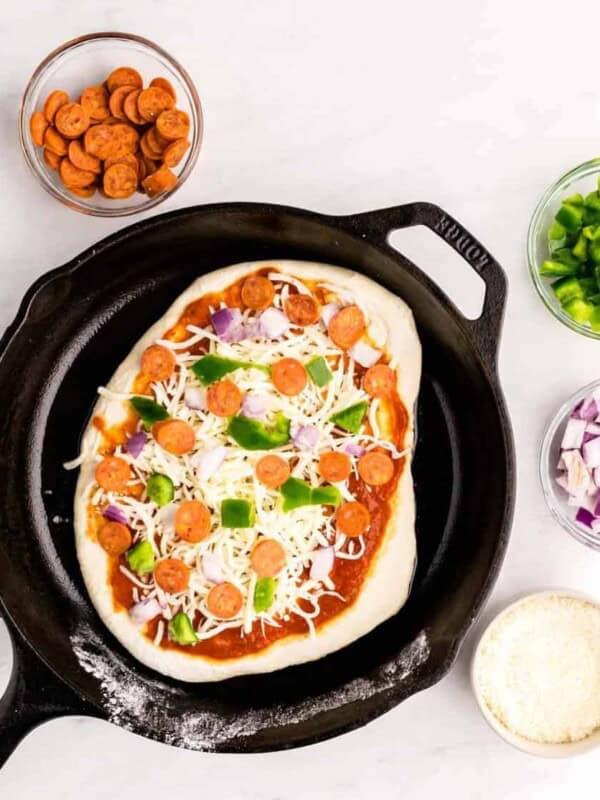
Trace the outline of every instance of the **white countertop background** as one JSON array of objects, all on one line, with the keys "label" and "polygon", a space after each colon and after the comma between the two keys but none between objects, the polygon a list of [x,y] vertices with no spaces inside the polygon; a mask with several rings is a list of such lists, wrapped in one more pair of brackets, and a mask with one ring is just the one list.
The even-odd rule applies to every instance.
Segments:
[{"label": "white countertop background", "polygon": [[[561,798],[583,794],[597,783],[598,754],[549,763],[514,751],[488,729],[474,703],[468,680],[468,662],[478,633],[491,616],[515,596],[545,586],[567,586],[600,596],[600,556],[568,538],[546,511],[537,475],[538,448],[546,420],[571,392],[600,374],[600,345],[570,332],[551,317],[533,292],[524,258],[526,227],[542,190],[569,167],[600,154],[600,7],[597,1],[462,0],[458,3],[330,0],[282,0],[211,2],[199,0],[106,0],[102,2],[30,0],[3,5],[0,104],[0,326],[9,323],[26,288],[43,272],[62,263],[126,223],[86,218],[61,206],[35,184],[19,152],[15,120],[23,88],[37,63],[59,43],[87,32],[112,29],[134,32],[155,40],[182,62],[196,82],[205,110],[205,142],[197,167],[185,186],[159,210],[218,201],[271,201],[332,213],[350,213],[417,200],[436,201],[485,243],[509,274],[510,294],[500,356],[500,373],[513,421],[518,457],[518,492],[512,539],[500,579],[481,619],[467,640],[452,672],[439,684],[356,732],[302,750],[257,756],[226,756],[185,752],[147,741],[100,721],[77,718],[49,722],[28,736],[0,773],[0,797],[4,800],[114,800],[127,797],[203,797],[254,800],[315,800],[377,798]],[[471,274],[448,249],[425,231],[397,234],[396,243],[449,289],[453,299],[473,301]],[[0,622],[0,693],[8,680],[11,657],[6,631]]]}]

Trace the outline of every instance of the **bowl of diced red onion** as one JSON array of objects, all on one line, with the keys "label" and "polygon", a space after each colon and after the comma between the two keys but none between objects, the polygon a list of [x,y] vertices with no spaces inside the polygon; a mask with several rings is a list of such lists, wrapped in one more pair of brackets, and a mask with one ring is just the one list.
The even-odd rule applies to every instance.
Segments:
[{"label": "bowl of diced red onion", "polygon": [[569,398],[559,410],[546,430],[542,445],[540,459],[540,475],[544,493],[549,509],[557,521],[577,540],[600,551],[600,379],[586,386]]}]

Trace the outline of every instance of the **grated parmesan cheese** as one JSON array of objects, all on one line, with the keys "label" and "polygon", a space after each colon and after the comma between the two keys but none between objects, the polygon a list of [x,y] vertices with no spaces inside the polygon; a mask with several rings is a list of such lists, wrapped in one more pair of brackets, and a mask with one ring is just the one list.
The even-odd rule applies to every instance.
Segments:
[{"label": "grated parmesan cheese", "polygon": [[482,639],[475,665],[475,678],[484,701],[491,713],[510,731],[531,741],[543,743],[563,743],[584,739],[600,726],[600,608],[588,601],[571,596],[556,594],[541,594],[527,598],[500,616],[490,627]]}]

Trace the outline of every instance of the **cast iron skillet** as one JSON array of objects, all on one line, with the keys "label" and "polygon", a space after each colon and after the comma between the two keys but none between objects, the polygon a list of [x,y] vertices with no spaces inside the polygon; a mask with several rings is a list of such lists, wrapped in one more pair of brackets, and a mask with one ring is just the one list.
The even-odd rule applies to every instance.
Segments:
[{"label": "cast iron skillet", "polygon": [[[501,267],[463,227],[435,205],[417,203],[345,217],[331,217],[287,207],[257,204],[225,204],[184,209],[138,223],[105,240],[34,283],[0,344],[0,602],[14,645],[14,665],[7,693],[0,701],[0,765],[26,733],[45,719],[79,713],[111,720],[145,736],[179,746],[228,752],[268,751],[313,743],[362,725],[439,680],[451,667],[459,646],[495,581],[507,542],[514,497],[512,433],[496,375],[496,355],[507,287]],[[215,684],[183,684],[163,678],[135,661],[103,626],[88,600],[75,556],[72,527],[72,504],[76,475],[60,466],[78,452],[78,442],[95,399],[96,386],[105,383],[134,343],[188,284],[202,273],[230,264],[269,258],[310,260],[342,265],[363,272],[403,298],[413,310],[423,346],[423,376],[418,407],[418,444],[414,463],[417,503],[418,566],[409,602],[396,616],[352,645],[321,660],[263,676],[240,678]],[[467,321],[447,298],[414,264],[386,244],[391,230],[425,224],[461,254],[487,285],[483,313],[476,321]],[[83,641],[89,643],[85,670],[73,649]]]}]

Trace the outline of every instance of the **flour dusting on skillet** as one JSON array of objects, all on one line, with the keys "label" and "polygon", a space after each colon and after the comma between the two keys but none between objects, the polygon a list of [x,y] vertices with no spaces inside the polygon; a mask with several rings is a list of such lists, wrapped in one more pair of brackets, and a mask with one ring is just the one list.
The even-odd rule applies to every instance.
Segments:
[{"label": "flour dusting on skillet", "polygon": [[81,623],[71,636],[73,650],[82,668],[100,682],[105,711],[112,723],[135,732],[144,732],[150,728],[160,731],[162,740],[167,744],[191,750],[210,751],[239,737],[251,736],[265,729],[304,722],[320,713],[333,710],[393,688],[416,672],[427,660],[430,654],[430,644],[424,630],[392,660],[381,666],[367,677],[354,679],[337,690],[286,706],[278,705],[262,710],[250,710],[229,716],[209,711],[179,713],[170,701],[169,694],[175,699],[176,690],[158,681],[155,691],[115,658],[115,654],[90,627]]}]

